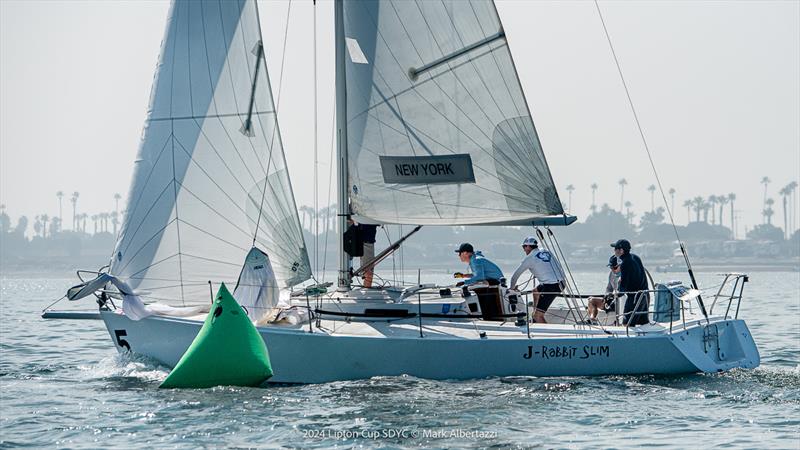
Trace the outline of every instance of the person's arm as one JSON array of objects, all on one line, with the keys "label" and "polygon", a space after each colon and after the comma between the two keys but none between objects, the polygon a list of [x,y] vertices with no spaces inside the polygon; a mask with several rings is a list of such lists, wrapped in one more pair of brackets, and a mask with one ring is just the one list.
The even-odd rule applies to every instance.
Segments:
[{"label": "person's arm", "polygon": [[625,262],[623,261],[620,266],[620,276],[619,281],[617,285],[618,292],[627,292],[627,279],[630,275],[629,272],[626,276],[626,270],[625,266]]},{"label": "person's arm", "polygon": [[482,261],[476,258],[475,257],[474,262],[470,262],[470,267],[472,271],[472,276],[468,279],[464,281],[464,285],[471,285],[479,281],[486,280],[484,267]]},{"label": "person's arm", "polygon": [[515,290],[517,286],[517,282],[519,278],[524,272],[524,271],[528,269],[528,265],[525,263],[529,260],[526,256],[522,261],[518,267],[514,272],[511,278],[509,286],[510,286]]}]

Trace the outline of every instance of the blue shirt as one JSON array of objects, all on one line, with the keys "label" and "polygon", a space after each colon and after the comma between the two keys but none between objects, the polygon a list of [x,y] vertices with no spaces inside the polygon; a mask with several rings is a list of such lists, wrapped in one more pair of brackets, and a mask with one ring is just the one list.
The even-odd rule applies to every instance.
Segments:
[{"label": "blue shirt", "polygon": [[470,259],[469,265],[472,273],[472,277],[464,281],[464,285],[471,285],[477,282],[484,281],[491,278],[492,279],[500,280],[504,275],[499,267],[484,257],[480,251],[475,251]]}]

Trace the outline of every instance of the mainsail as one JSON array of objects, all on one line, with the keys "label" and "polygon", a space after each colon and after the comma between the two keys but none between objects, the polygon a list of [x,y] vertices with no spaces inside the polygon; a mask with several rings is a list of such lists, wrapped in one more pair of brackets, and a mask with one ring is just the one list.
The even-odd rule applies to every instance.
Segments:
[{"label": "mainsail", "polygon": [[235,284],[248,252],[254,245],[268,254],[280,288],[292,286],[311,278],[310,266],[285,161],[264,54],[256,3],[252,0],[175,0],[171,7],[130,192],[123,228],[118,238],[109,272],[125,281],[142,296],[169,302],[195,303],[209,301],[207,281]]},{"label": "mainsail", "polygon": [[465,224],[529,224],[533,220],[564,213],[532,120],[493,1],[489,0],[440,0],[418,1],[399,0],[359,1],[343,1],[346,76],[348,187],[352,212],[364,222],[444,225]]}]

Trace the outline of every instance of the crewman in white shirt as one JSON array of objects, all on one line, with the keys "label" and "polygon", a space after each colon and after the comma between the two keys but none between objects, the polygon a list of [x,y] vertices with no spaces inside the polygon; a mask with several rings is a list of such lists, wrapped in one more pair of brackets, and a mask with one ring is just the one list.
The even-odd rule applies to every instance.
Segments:
[{"label": "crewman in white shirt", "polygon": [[531,236],[526,238],[523,242],[522,247],[527,256],[522,261],[518,268],[514,271],[509,285],[517,291],[517,282],[520,276],[527,270],[537,279],[539,283],[534,290],[534,299],[535,305],[534,321],[538,323],[546,323],[544,316],[547,310],[558,294],[563,291],[565,276],[560,264],[549,251],[539,249],[537,239]]}]

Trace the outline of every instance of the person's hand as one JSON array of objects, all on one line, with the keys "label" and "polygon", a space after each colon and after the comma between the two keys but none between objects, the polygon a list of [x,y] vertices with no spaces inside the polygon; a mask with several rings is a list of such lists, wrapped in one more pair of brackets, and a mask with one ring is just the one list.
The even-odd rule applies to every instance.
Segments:
[{"label": "person's hand", "polygon": [[460,282],[456,283],[456,287],[461,287],[465,284],[464,283],[463,281],[458,281]]},{"label": "person's hand", "polygon": [[455,272],[453,275],[454,278],[463,278],[463,273],[459,272]]}]

